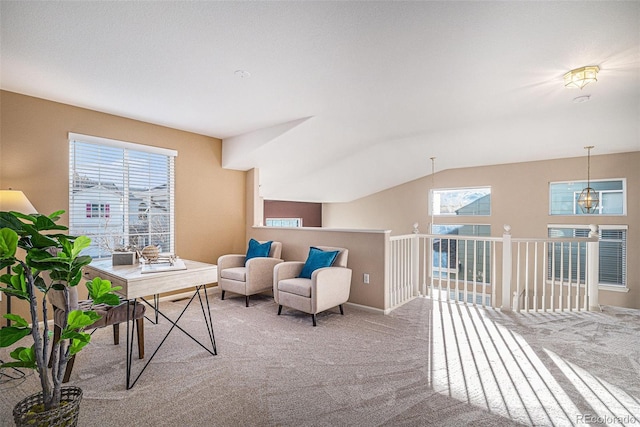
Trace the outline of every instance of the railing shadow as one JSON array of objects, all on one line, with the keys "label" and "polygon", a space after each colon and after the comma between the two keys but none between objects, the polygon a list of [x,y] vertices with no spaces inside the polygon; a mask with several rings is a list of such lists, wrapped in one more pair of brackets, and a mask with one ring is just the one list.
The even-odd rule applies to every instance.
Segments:
[{"label": "railing shadow", "polygon": [[[433,310],[431,336],[430,384],[437,392],[527,425],[542,426],[566,426],[592,424],[629,425],[640,425],[640,405],[638,399],[569,362],[546,348],[537,349],[542,354],[543,360],[522,335],[496,321],[483,309],[471,305],[432,300]],[[552,372],[563,374],[567,378],[556,378]]]}]

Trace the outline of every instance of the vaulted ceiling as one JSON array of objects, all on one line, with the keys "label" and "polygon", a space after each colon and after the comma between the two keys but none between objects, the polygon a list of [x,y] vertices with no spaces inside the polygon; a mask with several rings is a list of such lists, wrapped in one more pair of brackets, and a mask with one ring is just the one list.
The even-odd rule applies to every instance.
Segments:
[{"label": "vaulted ceiling", "polygon": [[[244,2],[133,2],[34,2],[0,1],[1,37],[0,88],[7,90],[207,135],[223,139],[223,167],[238,169],[260,168],[262,195],[268,199],[328,202],[352,200],[432,173],[430,157],[436,157],[437,170],[585,155],[584,145],[594,145],[593,155],[640,150],[640,2],[519,2],[402,2],[332,1]],[[563,88],[563,73],[587,65],[599,65],[598,81],[580,90]],[[589,96],[589,102],[573,102],[579,96]]]}]

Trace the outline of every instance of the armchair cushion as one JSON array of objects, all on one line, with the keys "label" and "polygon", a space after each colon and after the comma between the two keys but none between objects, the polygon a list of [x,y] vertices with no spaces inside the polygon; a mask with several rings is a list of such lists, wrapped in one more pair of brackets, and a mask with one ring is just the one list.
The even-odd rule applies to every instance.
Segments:
[{"label": "armchair cushion", "polygon": [[254,239],[250,239],[247,252],[245,259],[245,265],[251,258],[264,257],[268,257],[271,249],[272,241],[269,241],[264,243],[260,243]]},{"label": "armchair cushion", "polygon": [[224,278],[244,282],[246,281],[246,271],[247,271],[246,267],[234,267],[230,268],[226,268],[220,272],[221,277]]},{"label": "armchair cushion", "polygon": [[312,283],[310,279],[300,278],[293,278],[289,279],[281,280],[277,285],[279,291],[286,292],[304,297],[309,298],[311,297],[311,293]]},{"label": "armchair cushion", "polygon": [[319,268],[330,267],[333,263],[338,255],[339,251],[324,251],[315,247],[311,247],[309,253],[308,257],[299,276],[301,278],[311,279],[312,273]]}]

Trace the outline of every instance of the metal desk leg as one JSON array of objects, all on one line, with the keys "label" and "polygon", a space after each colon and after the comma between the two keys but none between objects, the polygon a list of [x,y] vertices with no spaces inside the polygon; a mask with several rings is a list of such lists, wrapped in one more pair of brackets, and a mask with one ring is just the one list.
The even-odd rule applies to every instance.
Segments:
[{"label": "metal desk leg", "polygon": [[[155,350],[145,363],[142,369],[132,381],[131,370],[133,351],[133,341],[136,326],[134,322],[130,332],[129,319],[131,310],[127,310],[127,372],[126,377],[127,385],[127,389],[131,389],[135,384],[164,343],[174,328],[177,328],[212,355],[217,355],[217,350],[216,348],[210,309],[210,305],[206,291],[206,285],[195,286],[194,293],[175,321],[168,317],[158,309],[157,313],[171,323],[172,325]],[[212,348],[210,349],[178,325],[178,323],[195,298],[197,294],[202,311]],[[133,299],[133,311],[135,311],[137,300]],[[200,293],[200,291],[204,291],[204,302]],[[150,304],[143,298],[141,298],[145,303]]]},{"label": "metal desk leg", "polygon": [[145,303],[154,310],[154,319],[150,318],[145,315],[145,318],[154,324],[158,324],[159,318],[158,312],[159,300],[159,295],[154,293],[153,298],[153,304],[152,304],[147,301],[143,299],[144,304]]}]

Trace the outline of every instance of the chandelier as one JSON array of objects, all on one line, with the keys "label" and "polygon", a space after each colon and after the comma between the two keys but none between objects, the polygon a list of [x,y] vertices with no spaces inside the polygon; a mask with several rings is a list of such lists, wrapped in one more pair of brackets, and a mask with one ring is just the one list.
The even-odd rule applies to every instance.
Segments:
[{"label": "chandelier", "polygon": [[598,207],[599,203],[599,197],[598,193],[594,189],[590,187],[590,152],[595,146],[587,146],[583,148],[588,149],[588,172],[587,187],[583,189],[580,194],[577,202],[581,209],[583,213],[588,214],[595,213]]}]

